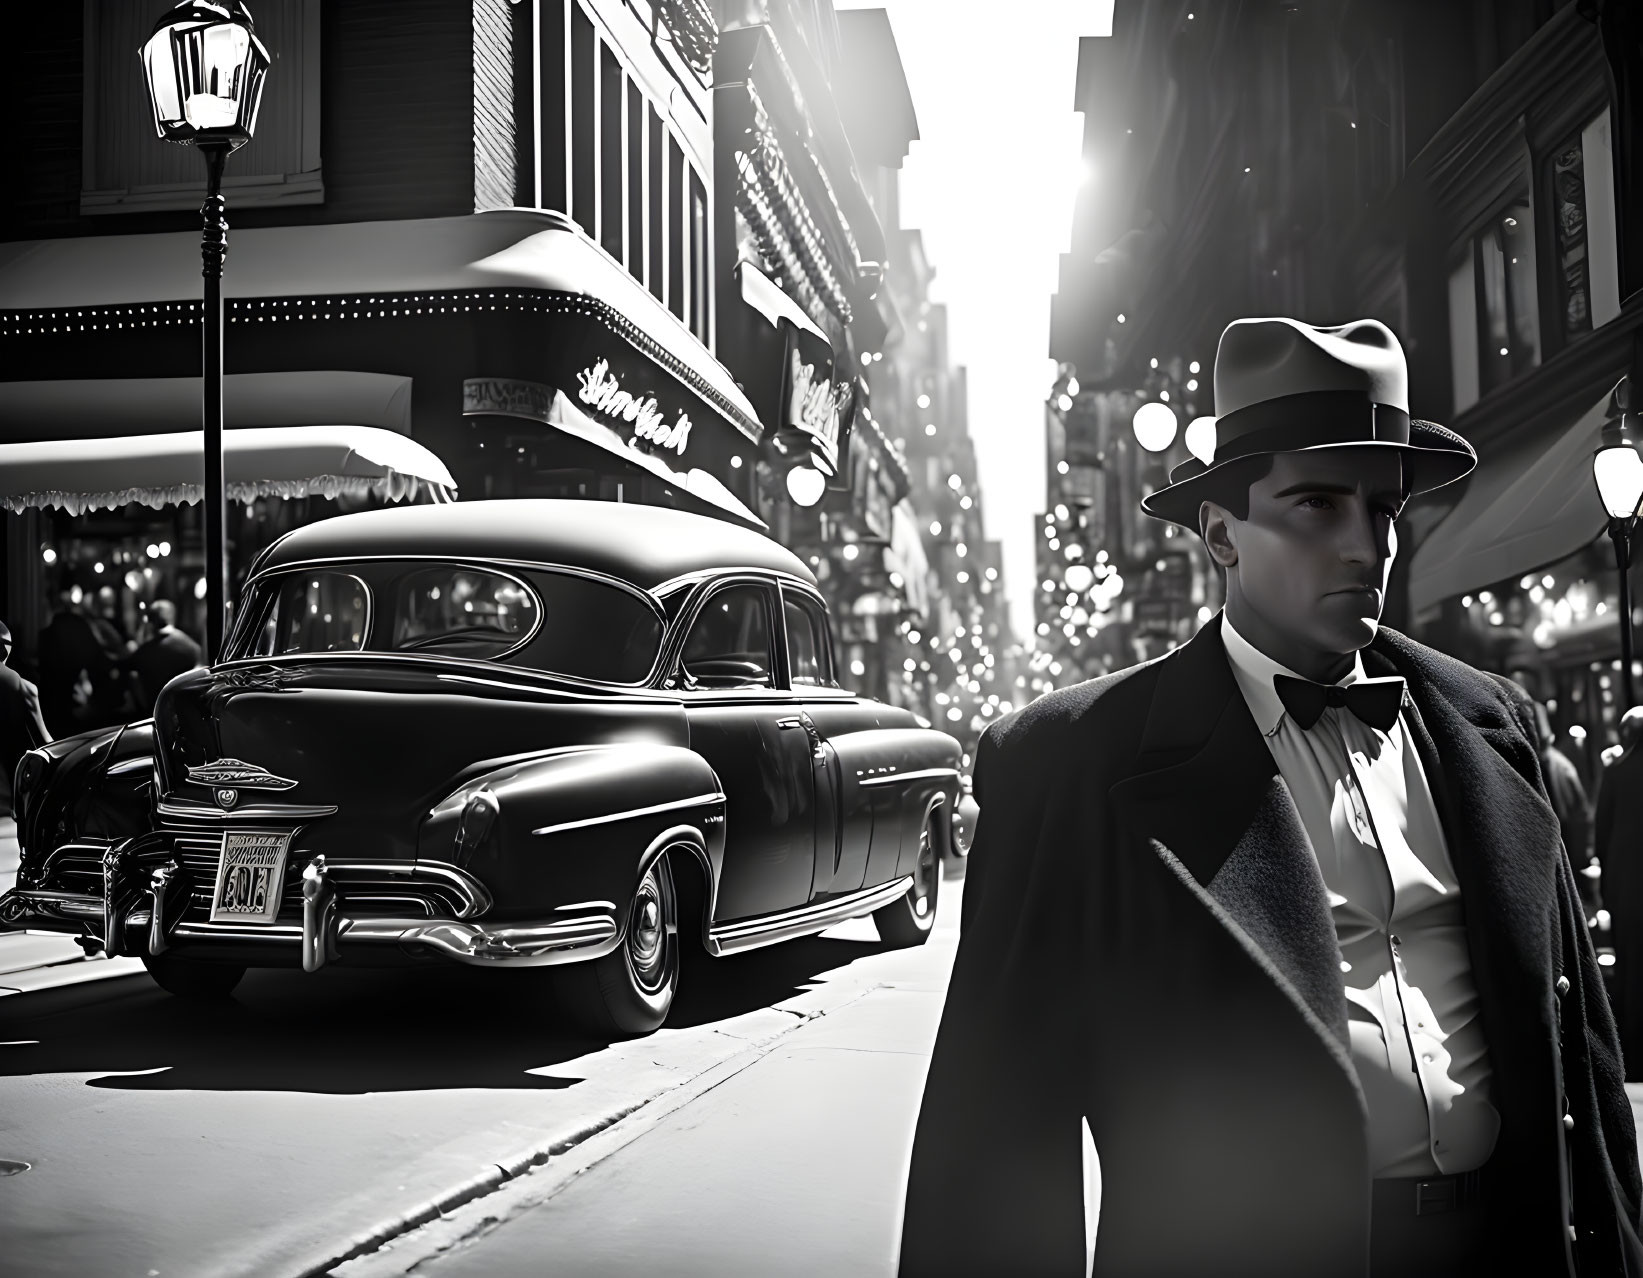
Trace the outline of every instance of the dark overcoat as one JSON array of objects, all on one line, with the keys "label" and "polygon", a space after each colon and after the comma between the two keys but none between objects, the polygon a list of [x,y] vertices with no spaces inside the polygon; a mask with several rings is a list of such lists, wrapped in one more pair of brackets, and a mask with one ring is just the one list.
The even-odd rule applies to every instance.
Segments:
[{"label": "dark overcoat", "polygon": [[1643,746],[1634,746],[1605,770],[1599,780],[1596,813],[1596,851],[1602,865],[1601,884],[1602,900],[1611,917],[1613,943],[1617,960],[1612,983],[1622,1047],[1631,1079],[1643,1079]]},{"label": "dark overcoat", "polygon": [[[993,726],[979,744],[973,782],[981,811],[968,870],[960,941],[913,1145],[901,1254],[901,1275],[1080,1274],[1085,1264],[1082,1118],[1099,1155],[1101,1204],[1093,1272],[1114,1278],[1365,1274],[1371,1187],[1363,1096],[1347,1053],[1347,1011],[1327,893],[1297,810],[1235,682],[1215,618],[1185,647],[1151,663],[1045,696]],[[1636,1145],[1611,1012],[1533,744],[1496,685],[1478,671],[1385,628],[1362,656],[1368,675],[1403,674],[1411,691],[1403,719],[1431,781],[1459,881],[1501,1122],[1488,1205],[1502,1273],[1594,1275],[1643,1273]]]}]

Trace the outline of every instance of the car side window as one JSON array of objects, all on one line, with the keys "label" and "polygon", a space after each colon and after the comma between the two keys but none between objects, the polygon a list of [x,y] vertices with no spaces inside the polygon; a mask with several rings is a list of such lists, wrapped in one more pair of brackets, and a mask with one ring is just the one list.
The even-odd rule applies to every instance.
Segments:
[{"label": "car side window", "polygon": [[683,649],[682,664],[688,686],[704,688],[738,688],[772,686],[772,649],[765,589],[755,585],[730,586],[713,594],[696,617]]},{"label": "car side window", "polygon": [[832,686],[826,622],[809,600],[784,592],[784,608],[791,682],[795,686]]}]

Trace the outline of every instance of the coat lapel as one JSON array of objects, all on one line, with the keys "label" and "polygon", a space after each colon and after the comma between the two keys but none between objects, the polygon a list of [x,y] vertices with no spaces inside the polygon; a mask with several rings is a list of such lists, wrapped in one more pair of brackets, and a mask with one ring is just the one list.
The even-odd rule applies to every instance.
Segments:
[{"label": "coat lapel", "polygon": [[1241,946],[1259,970],[1283,990],[1357,1088],[1356,1074],[1347,1055],[1347,1012],[1340,972],[1341,957],[1324,883],[1299,814],[1239,690],[1226,657],[1217,616],[1182,648],[1162,659],[1135,774],[1117,783],[1109,793],[1122,822],[1145,842]]},{"label": "coat lapel", "polygon": [[1363,655],[1367,673],[1401,673],[1410,683],[1405,718],[1436,800],[1464,899],[1469,944],[1491,1038],[1498,1026],[1537,1006],[1551,986],[1556,949],[1557,888],[1564,854],[1556,814],[1530,781],[1539,769],[1535,751],[1489,678],[1385,629]]}]

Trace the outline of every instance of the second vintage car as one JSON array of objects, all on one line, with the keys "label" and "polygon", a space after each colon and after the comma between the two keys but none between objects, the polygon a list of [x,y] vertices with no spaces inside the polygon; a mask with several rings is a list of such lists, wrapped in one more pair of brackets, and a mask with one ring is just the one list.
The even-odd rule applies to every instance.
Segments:
[{"label": "second vintage car", "polygon": [[287,533],[254,564],[222,662],[171,681],[148,721],[62,740],[24,756],[14,785],[21,859],[16,888],[0,899],[0,925],[72,932],[89,948],[140,956],[159,984],[178,995],[225,996],[250,966],[447,962],[499,966],[557,966],[566,1008],[607,1034],[645,1033],[663,1024],[678,985],[682,945],[725,956],[871,914],[885,942],[917,945],[931,930],[959,792],[959,743],[898,710],[838,686],[826,606],[803,562],[767,537],[722,522],[665,508],[601,502],[508,500],[397,508],[334,518]]}]

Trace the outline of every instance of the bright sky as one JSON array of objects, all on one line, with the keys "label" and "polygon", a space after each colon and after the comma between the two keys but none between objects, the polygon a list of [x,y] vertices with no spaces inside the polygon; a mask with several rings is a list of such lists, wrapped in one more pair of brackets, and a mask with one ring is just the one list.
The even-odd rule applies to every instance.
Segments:
[{"label": "bright sky", "polygon": [[1044,403],[1055,372],[1048,355],[1050,297],[1056,286],[1059,255],[1068,249],[1073,203],[1079,183],[1082,116],[1072,110],[1079,35],[1110,35],[1113,0],[1020,0],[1005,9],[979,0],[836,0],[836,9],[885,8],[890,16],[921,129],[902,170],[902,214],[905,225],[920,228],[936,273],[931,296],[948,305],[951,359],[968,367],[970,428],[981,478],[986,537],[1003,540],[1004,572],[1014,628],[1023,640],[1033,635],[1032,602],[1036,578],[1033,514],[1044,510]]}]

